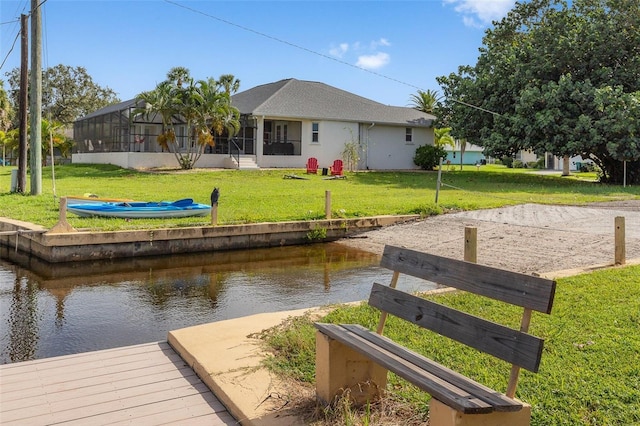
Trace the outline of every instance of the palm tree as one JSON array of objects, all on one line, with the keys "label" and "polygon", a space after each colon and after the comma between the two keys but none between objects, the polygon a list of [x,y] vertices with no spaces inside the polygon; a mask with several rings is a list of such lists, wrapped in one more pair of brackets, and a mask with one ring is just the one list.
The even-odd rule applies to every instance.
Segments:
[{"label": "palm tree", "polygon": [[[455,150],[455,140],[450,134],[451,128],[446,127],[444,128],[434,128],[434,145],[441,148],[445,149],[446,146],[450,146]],[[451,162],[447,161],[448,168]]]},{"label": "palm tree", "polygon": [[42,151],[43,163],[46,163],[46,158],[51,155],[51,147],[58,149],[62,157],[68,158],[73,144],[73,142],[62,133],[64,127],[62,123],[53,120],[51,121],[42,118],[41,125],[41,133],[43,141],[42,146]]},{"label": "palm tree", "polygon": [[[229,90],[233,90],[239,82],[231,75],[225,76],[225,82],[229,84],[228,90],[224,85],[212,78],[196,81],[190,76],[186,68],[177,67],[171,69],[167,76],[167,80],[157,85],[154,90],[139,94],[136,98],[139,102],[139,107],[135,109],[131,115],[132,119],[139,115],[148,119],[157,114],[162,118],[163,132],[157,139],[160,145],[175,155],[178,162],[183,169],[192,169],[202,154],[206,145],[213,146],[215,141],[211,133],[221,134],[226,130],[229,136],[234,136],[240,129],[239,111],[231,105]],[[184,125],[187,130],[187,141],[182,150],[176,140],[175,125]]]},{"label": "palm tree", "polygon": [[167,74],[167,82],[173,83],[178,87],[180,87],[187,81],[191,78],[189,69],[182,67],[172,67]]},{"label": "palm tree", "polygon": [[430,114],[433,114],[440,101],[442,98],[437,91],[433,90],[422,91],[418,89],[417,94],[411,94],[410,101],[414,109]]},{"label": "palm tree", "polygon": [[224,89],[226,93],[230,95],[237,92],[240,86],[240,80],[236,79],[232,74],[226,74],[219,77],[219,83]]},{"label": "palm tree", "polygon": [[450,134],[451,128],[447,127],[445,128],[438,128],[434,129],[434,145],[441,147],[450,146],[455,149],[455,140]]}]

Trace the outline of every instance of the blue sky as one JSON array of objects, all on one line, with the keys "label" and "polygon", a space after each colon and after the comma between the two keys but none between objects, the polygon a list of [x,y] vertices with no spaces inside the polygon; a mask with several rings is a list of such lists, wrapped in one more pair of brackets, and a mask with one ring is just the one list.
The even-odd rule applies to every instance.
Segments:
[{"label": "blue sky", "polygon": [[[165,78],[168,70],[176,66],[186,67],[197,80],[231,73],[241,81],[240,91],[286,78],[319,81],[385,104],[403,106],[410,105],[410,96],[419,90],[440,90],[435,77],[457,71],[459,65],[475,65],[484,33],[493,20],[499,20],[513,7],[515,0],[344,1],[216,1],[148,0],[144,1],[46,0],[43,6],[43,67],[52,67],[59,64],[84,67],[97,84],[113,89],[121,100],[133,99],[140,92],[152,89]],[[29,12],[30,1],[1,0],[0,4],[1,42],[0,61],[5,61],[0,72],[0,78],[6,80],[4,73],[20,65],[19,38],[11,50],[19,30],[19,15]]]}]

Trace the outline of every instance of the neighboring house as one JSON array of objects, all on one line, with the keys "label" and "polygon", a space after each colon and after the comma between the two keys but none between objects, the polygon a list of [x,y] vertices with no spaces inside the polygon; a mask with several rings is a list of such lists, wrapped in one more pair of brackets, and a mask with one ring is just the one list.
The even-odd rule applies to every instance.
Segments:
[{"label": "neighboring house", "polygon": [[[358,142],[360,150],[358,169],[419,169],[412,161],[417,147],[434,143],[432,124],[435,117],[412,108],[388,106],[318,82],[288,79],[255,87],[232,96],[232,105],[240,110],[242,127],[238,135],[230,140],[225,137],[216,137],[216,147],[207,148],[195,167],[253,168],[257,167],[280,168],[304,168],[309,157],[316,157],[320,168],[328,168],[335,159],[340,159],[347,143]],[[129,123],[130,112],[135,108],[135,99],[104,108],[77,120],[74,124],[76,146],[73,156],[73,163],[110,163],[129,168],[164,167],[178,167],[174,154],[162,151],[156,140],[162,129],[159,117],[146,122],[139,117]],[[177,138],[184,145],[184,128],[178,127]]]},{"label": "neighboring house", "polygon": [[[594,164],[591,159],[583,159],[580,155],[569,158],[569,171],[583,171]],[[563,171],[563,157],[554,156],[548,152],[545,157],[545,168],[548,169]]]},{"label": "neighboring house", "polygon": [[455,147],[447,146],[445,148],[447,152],[447,157],[445,161],[449,161],[451,165],[460,165],[462,160],[462,164],[479,164],[486,161],[486,157],[483,153],[483,148],[474,144],[466,143],[464,152],[461,156],[461,142],[456,139]]}]

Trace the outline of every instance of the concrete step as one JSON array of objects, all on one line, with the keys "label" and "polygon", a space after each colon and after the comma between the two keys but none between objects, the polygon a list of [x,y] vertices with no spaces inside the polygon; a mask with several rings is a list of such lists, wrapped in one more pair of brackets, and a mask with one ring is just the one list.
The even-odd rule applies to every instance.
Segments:
[{"label": "concrete step", "polygon": [[238,169],[243,170],[259,169],[254,156],[240,156],[239,161]]}]

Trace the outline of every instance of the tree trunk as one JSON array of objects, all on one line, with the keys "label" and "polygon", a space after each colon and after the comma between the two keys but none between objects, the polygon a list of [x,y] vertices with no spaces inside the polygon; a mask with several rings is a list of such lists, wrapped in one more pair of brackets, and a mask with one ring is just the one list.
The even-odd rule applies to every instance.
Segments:
[{"label": "tree trunk", "polygon": [[563,163],[562,176],[569,176],[570,174],[570,157],[566,155],[563,158]]},{"label": "tree trunk", "polygon": [[462,172],[463,168],[463,157],[466,150],[466,143],[467,145],[466,139],[464,139],[459,141],[460,147],[460,169]]}]

